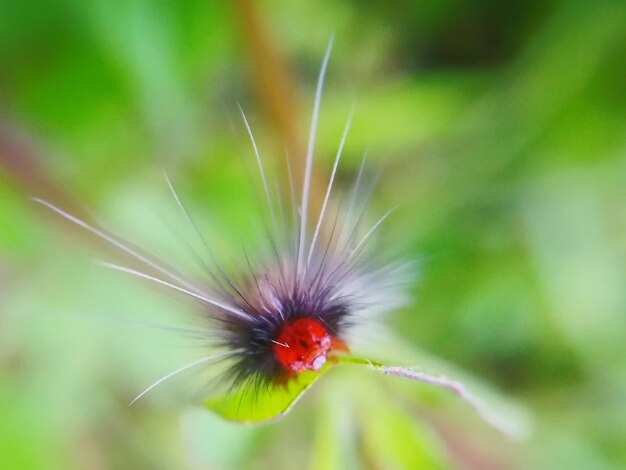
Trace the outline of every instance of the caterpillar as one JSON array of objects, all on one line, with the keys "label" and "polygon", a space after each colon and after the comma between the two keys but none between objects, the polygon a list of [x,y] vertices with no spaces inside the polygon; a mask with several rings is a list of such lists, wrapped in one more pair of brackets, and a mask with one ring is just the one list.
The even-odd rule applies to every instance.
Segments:
[{"label": "caterpillar", "polygon": [[[241,107],[242,118],[253,147],[269,217],[266,226],[266,257],[261,261],[250,260],[246,253],[242,253],[240,277],[234,278],[219,263],[166,173],[165,180],[177,205],[203,245],[210,262],[202,264],[208,278],[200,285],[105,230],[87,222],[40,198],[32,198],[63,217],[100,237],[133,258],[155,274],[107,262],[99,263],[105,267],[167,287],[198,302],[202,309],[202,317],[211,333],[205,340],[208,354],[166,375],[146,388],[133,399],[131,404],[159,385],[176,375],[202,364],[220,365],[221,380],[234,390],[248,389],[254,394],[266,389],[285,387],[300,380],[304,373],[321,373],[330,365],[350,358],[351,333],[364,320],[396,308],[406,302],[406,280],[410,277],[411,263],[401,259],[381,265],[374,260],[372,247],[375,233],[394,210],[390,209],[369,226],[364,228],[366,208],[360,193],[363,177],[364,160],[349,193],[331,216],[331,199],[338,168],[351,123],[352,113],[343,130],[319,213],[311,218],[310,195],[316,136],[324,81],[332,47],[332,39],[324,56],[317,81],[301,188],[295,188],[289,167],[290,197],[272,195],[265,168],[250,125]],[[482,417],[495,426],[506,431],[496,417],[458,381],[398,367],[385,366],[373,361],[360,361],[385,374],[400,376],[444,387],[468,402]],[[283,205],[290,205],[291,211],[284,210]],[[283,204],[283,199],[291,199],[290,204]]]}]

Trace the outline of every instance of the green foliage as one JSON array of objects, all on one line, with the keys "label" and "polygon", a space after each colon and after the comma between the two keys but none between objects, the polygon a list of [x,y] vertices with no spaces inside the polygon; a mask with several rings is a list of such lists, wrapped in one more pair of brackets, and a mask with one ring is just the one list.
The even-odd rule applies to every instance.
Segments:
[{"label": "green foliage", "polygon": [[[321,174],[330,167],[349,107],[356,101],[356,114],[338,176],[338,194],[346,191],[366,148],[373,169],[381,168],[370,217],[402,202],[381,236],[382,247],[420,263],[414,304],[384,320],[405,340],[385,345],[385,363],[411,365],[436,374],[445,370],[412,352],[422,348],[493,386],[473,390],[483,398],[495,387],[532,410],[536,430],[527,442],[512,443],[493,432],[450,394],[422,385],[342,365],[318,381],[281,422],[253,429],[219,421],[207,410],[180,412],[199,389],[193,372],[166,383],[129,408],[127,404],[143,388],[204,349],[199,343],[166,330],[143,328],[139,324],[196,325],[193,307],[91,266],[90,258],[110,256],[86,244],[81,232],[65,231],[27,202],[41,185],[38,179],[25,191],[20,174],[5,169],[7,147],[0,144],[0,468],[259,468],[430,468],[624,468],[626,464],[626,249],[626,159],[626,94],[624,90],[626,7],[623,1],[435,2],[274,1],[257,4],[265,28],[293,69],[297,107],[292,118],[305,135],[314,81],[328,37],[334,31],[336,43],[322,105],[318,153]],[[280,167],[285,147],[256,92],[258,76],[233,2],[131,2],[95,0],[0,1],[0,136],[15,131],[43,173],[97,214],[104,226],[201,277],[180,237],[192,238],[161,182],[160,167],[168,167],[180,193],[229,272],[240,273],[241,245],[255,247],[257,229],[249,218],[258,208],[246,169],[252,157],[236,113],[238,100],[247,111],[266,162]],[[316,378],[316,373],[264,404],[262,418],[281,412]],[[234,417],[234,400],[210,403]],[[376,333],[361,340],[373,350]],[[252,411],[252,398],[246,397],[243,410]]]},{"label": "green foliage", "polygon": [[304,393],[330,366],[326,365],[319,371],[306,371],[282,384],[275,384],[256,386],[252,383],[245,383],[232,392],[217,396],[210,396],[204,400],[205,406],[225,419],[240,423],[262,423],[276,420],[287,414]]}]

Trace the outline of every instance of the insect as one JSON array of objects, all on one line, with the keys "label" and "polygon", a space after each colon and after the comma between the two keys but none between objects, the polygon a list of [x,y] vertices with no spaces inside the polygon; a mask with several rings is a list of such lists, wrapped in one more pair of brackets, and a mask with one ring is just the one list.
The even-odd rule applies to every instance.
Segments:
[{"label": "insect", "polygon": [[[34,199],[69,220],[99,236],[134,258],[155,274],[110,263],[100,263],[106,267],[168,287],[199,302],[208,328],[214,333],[206,341],[213,352],[168,374],[152,384],[134,398],[132,404],[157,386],[176,375],[201,364],[222,364],[223,378],[234,390],[246,388],[258,394],[265,388],[286,386],[299,381],[304,374],[318,373],[349,356],[351,330],[363,320],[398,307],[406,300],[404,289],[412,265],[402,260],[380,265],[372,260],[370,247],[376,231],[394,209],[389,210],[368,226],[364,226],[365,205],[360,192],[363,184],[363,163],[350,191],[343,202],[343,208],[332,211],[330,203],[338,167],[351,122],[349,118],[342,135],[319,213],[311,218],[310,195],[316,135],[324,80],[332,46],[331,40],[323,60],[316,87],[302,186],[296,190],[291,176],[291,218],[283,208],[282,198],[273,197],[261,156],[248,121],[242,111],[242,116],[253,147],[268,208],[270,221],[266,236],[268,256],[261,261],[251,262],[246,253],[242,255],[243,276],[235,279],[221,267],[167,175],[166,180],[174,199],[206,250],[210,263],[203,263],[208,279],[202,286],[147,256],[113,235],[70,214],[42,199]],[[458,382],[444,377],[363,361],[379,372],[401,376],[441,386],[452,391],[464,399],[492,424],[498,425],[486,408]]]}]

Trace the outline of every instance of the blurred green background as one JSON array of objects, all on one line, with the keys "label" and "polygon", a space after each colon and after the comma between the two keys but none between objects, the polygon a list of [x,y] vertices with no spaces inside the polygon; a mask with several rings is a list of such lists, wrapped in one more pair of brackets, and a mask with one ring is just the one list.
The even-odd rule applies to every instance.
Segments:
[{"label": "blurred green background", "polygon": [[[367,1],[169,2],[85,0],[0,0],[0,469],[463,468],[617,469],[626,467],[626,6],[623,1]],[[255,163],[235,103],[243,103],[270,167],[282,166],[285,142],[306,136],[317,73],[329,36],[336,38],[322,108],[318,146],[318,172],[327,175],[351,104],[356,102],[356,114],[339,175],[339,189],[347,188],[368,148],[370,168],[381,172],[371,208],[374,216],[396,202],[403,203],[378,241],[420,264],[413,304],[385,320],[402,340],[393,354],[406,365],[451,364],[483,382],[479,389],[514,401],[533,415],[533,432],[526,441],[512,442],[492,431],[463,404],[438,389],[348,369],[332,371],[278,424],[256,428],[232,425],[184,403],[185,379],[171,381],[130,408],[126,405],[143,387],[198,354],[198,343],[164,329],[143,327],[141,323],[182,324],[192,307],[123,277],[94,266],[90,259],[109,256],[87,241],[87,234],[60,223],[27,199],[32,195],[46,196],[69,210],[84,205],[109,229],[181,266],[194,269],[175,232],[184,228],[159,171],[166,166],[211,243],[234,270],[241,269],[239,238],[254,237],[250,214],[258,210],[248,173]],[[279,82],[262,82],[269,71],[281,69],[291,92]],[[288,119],[280,119],[280,103],[287,105]],[[299,137],[284,126],[292,121]]]}]

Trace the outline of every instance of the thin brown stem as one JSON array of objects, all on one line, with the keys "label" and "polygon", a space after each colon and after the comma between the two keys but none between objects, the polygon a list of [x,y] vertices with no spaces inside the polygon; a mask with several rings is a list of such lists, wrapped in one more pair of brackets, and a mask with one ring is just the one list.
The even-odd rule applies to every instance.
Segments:
[{"label": "thin brown stem", "polygon": [[[275,129],[278,139],[287,146],[291,167],[298,187],[302,187],[306,161],[306,151],[303,138],[298,125],[299,108],[296,97],[293,75],[287,62],[281,54],[255,5],[253,0],[233,0],[232,5],[244,40],[248,50],[257,95],[262,108]],[[314,223],[322,207],[324,186],[321,182],[314,167],[311,179],[310,194],[310,221]],[[285,192],[289,191],[287,174],[283,174],[280,180],[284,182]],[[282,157],[276,152],[277,157],[282,164]],[[285,165],[276,165],[279,169]]]}]

